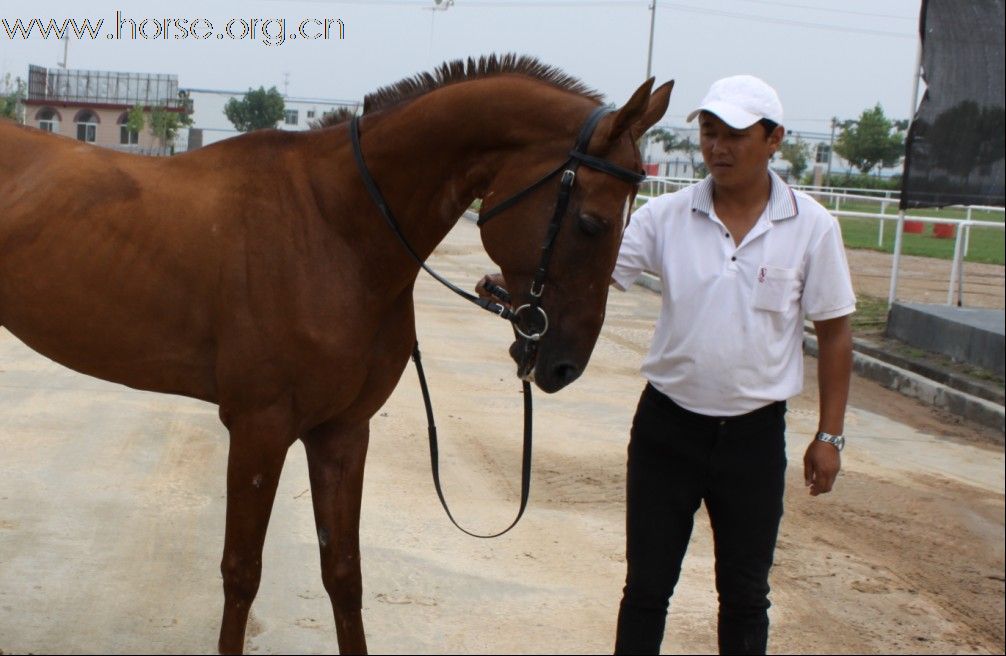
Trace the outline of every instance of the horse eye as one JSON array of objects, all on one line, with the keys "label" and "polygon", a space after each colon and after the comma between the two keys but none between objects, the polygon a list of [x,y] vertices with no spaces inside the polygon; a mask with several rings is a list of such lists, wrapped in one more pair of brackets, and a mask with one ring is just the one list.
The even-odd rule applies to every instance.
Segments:
[{"label": "horse eye", "polygon": [[596,217],[587,214],[583,214],[579,216],[578,225],[580,230],[589,236],[596,236],[604,232],[608,227],[607,223]]}]

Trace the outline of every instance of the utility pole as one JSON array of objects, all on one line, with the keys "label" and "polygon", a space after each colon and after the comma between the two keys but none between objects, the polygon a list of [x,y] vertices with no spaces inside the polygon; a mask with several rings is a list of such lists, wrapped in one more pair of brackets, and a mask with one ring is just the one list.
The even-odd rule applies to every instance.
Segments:
[{"label": "utility pole", "polygon": [[827,186],[831,186],[831,170],[833,155],[833,151],[835,132],[837,124],[837,118],[832,116],[831,123],[831,134],[829,144],[827,168]]},{"label": "utility pole", "polygon": [[657,0],[652,0],[652,4],[650,5],[651,19],[649,37],[649,42],[646,75],[646,79],[651,78],[652,68],[652,59],[655,24],[655,17],[657,2]]},{"label": "utility pole", "polygon": [[[652,72],[652,59],[655,25],[655,17],[657,0],[653,0],[649,8],[651,13],[648,51],[646,73],[646,80],[650,79]],[[640,147],[645,163],[646,153],[648,149],[649,139],[645,134],[641,139]]]},{"label": "utility pole", "polygon": [[60,68],[67,69],[68,51],[69,39],[69,35],[64,34],[63,38],[64,46],[63,58],[62,62],[58,62],[57,65]]},{"label": "utility pole", "polygon": [[454,0],[434,0],[434,3],[432,7],[424,7],[424,9],[431,11],[431,21],[430,40],[428,58],[429,66],[433,66],[432,59],[432,54],[434,42],[435,16],[437,11],[446,11],[454,5]]}]

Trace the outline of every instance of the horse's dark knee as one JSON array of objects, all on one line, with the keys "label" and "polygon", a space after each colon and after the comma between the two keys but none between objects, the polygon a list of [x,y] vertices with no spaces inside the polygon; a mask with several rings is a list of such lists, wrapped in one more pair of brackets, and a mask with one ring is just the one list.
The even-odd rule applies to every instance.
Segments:
[{"label": "horse's dark knee", "polygon": [[246,603],[250,605],[257,593],[261,578],[261,561],[250,562],[238,556],[225,554],[221,564],[221,573],[223,578],[224,590],[227,599],[239,603]]},{"label": "horse's dark knee", "polygon": [[324,586],[331,600],[334,607],[345,610],[357,610],[362,608],[362,580],[359,553],[338,557],[332,557],[323,569],[322,576]]}]

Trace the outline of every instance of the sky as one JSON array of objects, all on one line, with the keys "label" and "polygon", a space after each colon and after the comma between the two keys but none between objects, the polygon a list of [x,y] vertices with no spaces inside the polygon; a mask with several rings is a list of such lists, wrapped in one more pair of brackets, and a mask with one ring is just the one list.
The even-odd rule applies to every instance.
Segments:
[{"label": "sky", "polygon": [[[98,38],[71,39],[68,49],[68,68],[176,74],[181,88],[237,90],[274,86],[293,97],[357,100],[380,87],[434,67],[442,61],[505,52],[534,55],[604,93],[608,102],[622,104],[646,78],[652,0],[457,0],[447,9],[433,10],[434,0],[294,0],[132,2],[44,0],[28,3],[0,0],[0,75],[26,78],[29,63],[54,68],[64,55],[60,40],[43,38],[36,27],[29,37],[7,34],[16,21],[49,20],[104,21]],[[919,0],[656,0],[651,72],[658,84],[674,79],[676,86],[662,125],[679,128],[716,78],[743,73],[762,77],[779,91],[790,131],[822,134],[830,131],[831,118],[850,119],[879,102],[889,117],[908,118],[917,49]],[[122,23],[121,39],[114,34],[118,20],[144,23],[144,34],[131,39],[132,22]],[[321,31],[328,18],[329,38]],[[303,21],[305,36],[296,35]],[[254,39],[249,29],[256,18]]]}]

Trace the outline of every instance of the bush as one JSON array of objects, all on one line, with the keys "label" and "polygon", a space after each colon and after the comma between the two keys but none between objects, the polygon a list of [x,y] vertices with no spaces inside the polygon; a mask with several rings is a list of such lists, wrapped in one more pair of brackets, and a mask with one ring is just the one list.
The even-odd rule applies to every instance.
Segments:
[{"label": "bush", "polygon": [[836,187],[869,189],[888,190],[900,191],[902,183],[902,175],[897,175],[887,178],[880,178],[875,176],[859,174],[846,174],[842,176],[836,175],[831,176],[827,186]]}]

